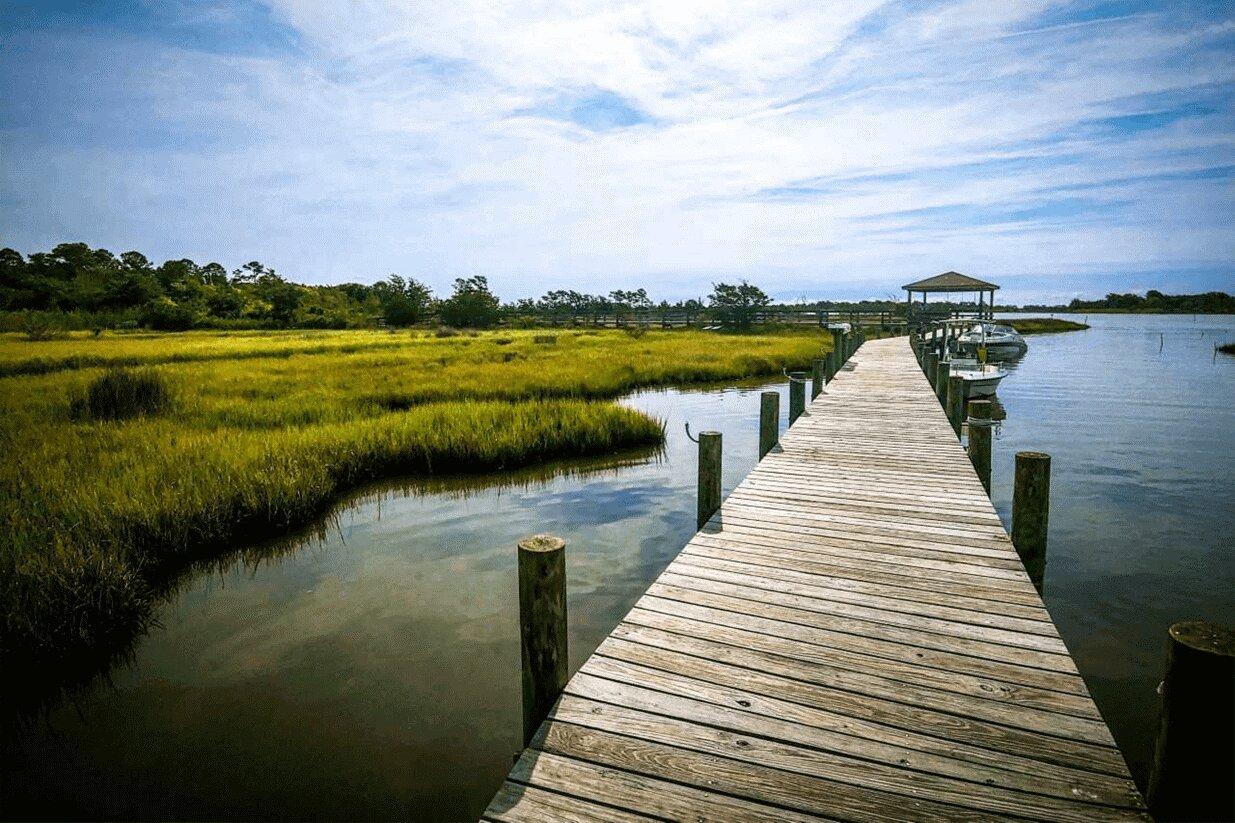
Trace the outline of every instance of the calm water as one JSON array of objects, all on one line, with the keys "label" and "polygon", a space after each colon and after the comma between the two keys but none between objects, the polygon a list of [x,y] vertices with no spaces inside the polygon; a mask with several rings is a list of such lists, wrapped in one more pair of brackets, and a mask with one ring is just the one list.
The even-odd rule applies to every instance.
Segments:
[{"label": "calm water", "polygon": [[[6,816],[186,818],[475,818],[503,777],[520,742],[515,540],[531,532],[550,531],[567,538],[572,664],[579,665],[694,531],[694,446],[682,434],[682,422],[725,432],[726,491],[754,465],[759,387],[698,392],[648,392],[626,401],[667,421],[669,439],[662,455],[564,467],[566,474],[534,472],[415,488],[391,487],[359,495],[340,508],[326,535],[256,564],[237,561],[191,579],[163,610],[162,627],[143,641],[135,662],[22,737],[6,741],[5,811]],[[1235,486],[1235,357],[1211,357],[1214,341],[1235,340],[1235,318],[1093,316],[1089,332],[1036,337],[999,394],[1009,417],[995,443],[995,504],[1007,522],[1014,450],[1041,449],[1054,455],[1051,546],[1046,575],[1046,602],[1125,753],[1140,774],[1148,755],[1167,624],[1191,616],[1235,624]]]},{"label": "calm water", "polygon": [[[993,454],[993,499],[1006,527],[1010,522],[1014,452],[1037,449],[1052,454],[1052,493],[1044,601],[1139,782],[1143,783],[1151,755],[1168,626],[1178,620],[1200,618],[1235,626],[1235,357],[1213,353],[1215,342],[1235,342],[1235,316],[1088,315],[1089,331],[1029,337],[1030,350],[1000,387],[999,398],[1009,414]],[[1085,315],[1055,315],[1085,321]]]}]

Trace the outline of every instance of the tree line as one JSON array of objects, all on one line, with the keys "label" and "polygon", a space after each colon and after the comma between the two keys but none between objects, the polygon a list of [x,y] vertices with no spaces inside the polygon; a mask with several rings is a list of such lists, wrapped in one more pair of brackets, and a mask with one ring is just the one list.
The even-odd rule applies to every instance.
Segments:
[{"label": "tree line", "polygon": [[1067,306],[1067,311],[1108,311],[1138,313],[1235,314],[1235,296],[1218,291],[1188,295],[1170,295],[1151,289],[1143,296],[1133,293],[1108,293],[1104,299],[1088,301],[1073,299]]},{"label": "tree line", "polygon": [[82,243],[65,243],[27,257],[10,248],[0,249],[0,310],[10,313],[53,315],[78,328],[143,326],[159,330],[185,330],[193,328],[355,328],[379,325],[408,326],[433,321],[456,327],[486,328],[504,321],[597,322],[602,318],[615,318],[619,324],[651,313],[674,314],[693,322],[704,317],[729,325],[749,325],[772,301],[760,288],[746,283],[716,285],[708,298],[654,303],[643,288],[592,294],[556,289],[535,300],[525,299],[503,304],[484,276],[457,278],[449,295],[438,299],[426,284],[394,274],[374,284],[303,285],[293,282],[256,260],[229,272],[219,263],[200,264],[188,259],[169,260],[157,266],[139,251],[117,254]]}]

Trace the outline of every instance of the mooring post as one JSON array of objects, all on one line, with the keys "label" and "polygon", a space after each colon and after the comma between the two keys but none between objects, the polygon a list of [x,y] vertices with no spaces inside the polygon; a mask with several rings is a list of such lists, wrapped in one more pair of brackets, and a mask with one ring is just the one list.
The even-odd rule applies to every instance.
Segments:
[{"label": "mooring post", "polygon": [[522,677],[523,742],[526,748],[567,683],[568,667],[565,542],[558,537],[542,534],[523,539],[518,544],[518,572]]},{"label": "mooring post", "polygon": [[947,382],[945,410],[957,437],[961,437],[963,419],[964,399],[964,379],[958,375],[950,375]]},{"label": "mooring post", "polygon": [[779,429],[779,393],[775,391],[761,392],[760,419],[759,459],[761,459],[775,447],[778,441]]},{"label": "mooring post", "polygon": [[941,359],[938,362],[935,381],[935,392],[939,400],[946,410],[947,391],[948,381],[951,368],[949,362]]},{"label": "mooring post", "polygon": [[1174,623],[1168,630],[1168,650],[1165,676],[1159,691],[1162,697],[1159,729],[1147,796],[1150,810],[1157,821],[1235,821],[1235,638],[1235,630],[1202,621],[1187,621]]},{"label": "mooring post", "polygon": [[1012,540],[1029,576],[1040,594],[1043,588],[1046,557],[1049,514],[1050,480],[1050,455],[1039,452],[1026,451],[1016,453],[1012,517]]},{"label": "mooring post", "polygon": [[822,392],[826,381],[825,376],[825,361],[821,359],[817,359],[813,361],[811,378],[812,382],[811,391],[811,399],[813,400],[819,396]]},{"label": "mooring post", "polygon": [[936,383],[936,374],[939,364],[939,360],[937,354],[932,351],[928,351],[924,356],[925,366],[925,373],[929,384],[933,389]]},{"label": "mooring post", "polygon": [[977,474],[989,497],[991,492],[992,422],[991,402],[987,400],[974,400],[969,403],[969,438],[968,453]]},{"label": "mooring post", "polygon": [[831,330],[833,341],[833,348],[832,353],[834,357],[834,373],[839,371],[844,364],[843,337],[843,331],[835,328]]},{"label": "mooring post", "polygon": [[718,431],[704,431],[699,433],[698,470],[698,493],[697,528],[701,529],[719,508],[721,504],[722,434]]},{"label": "mooring post", "polygon": [[807,376],[805,372],[789,372],[790,379],[789,394],[789,420],[790,424],[797,420],[805,410],[805,385]]}]

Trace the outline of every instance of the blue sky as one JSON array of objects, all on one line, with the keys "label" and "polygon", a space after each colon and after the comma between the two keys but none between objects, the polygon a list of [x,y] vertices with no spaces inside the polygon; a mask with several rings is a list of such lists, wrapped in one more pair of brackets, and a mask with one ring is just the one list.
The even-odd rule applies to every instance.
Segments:
[{"label": "blue sky", "polygon": [[915,2],[772,0],[742,4],[636,2],[503,5],[475,0],[446,3],[204,0],[0,2],[0,243],[30,253],[66,240],[235,266],[255,258],[302,282],[372,281],[395,271],[444,290],[458,276],[486,274],[504,298],[532,296],[557,287],[594,291],[643,286],[659,299],[700,295],[717,279],[749,278],[780,298],[887,297],[902,283],[951,268],[1002,283],[1004,301],[1063,300],[1118,290],[1235,290],[1235,10],[1231,3]]}]

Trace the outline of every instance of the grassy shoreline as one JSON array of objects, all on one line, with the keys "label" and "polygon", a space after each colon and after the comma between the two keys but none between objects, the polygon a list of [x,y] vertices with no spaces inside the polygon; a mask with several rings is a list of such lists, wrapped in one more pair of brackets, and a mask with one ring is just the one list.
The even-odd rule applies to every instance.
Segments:
[{"label": "grassy shoreline", "polygon": [[[0,362],[11,365],[62,357],[117,358],[159,372],[174,389],[174,404],[167,414],[123,421],[81,422],[67,414],[71,399],[104,371],[94,365],[0,378],[0,444],[7,448],[0,470],[1,519],[9,542],[0,553],[0,594],[6,609],[0,660],[9,671],[58,671],[111,653],[144,630],[156,608],[159,577],[236,543],[306,524],[326,510],[341,494],[373,480],[400,475],[499,470],[656,444],[664,437],[660,422],[608,401],[634,389],[779,374],[783,367],[804,367],[828,345],[828,336],[815,329],[785,329],[738,335],[697,332],[499,332],[449,338],[380,332],[297,335],[236,335],[165,335],[118,341],[83,337],[35,343],[0,337]],[[190,350],[195,359],[167,360]]]},{"label": "grassy shoreline", "polygon": [[1058,318],[1028,318],[1022,319],[999,321],[1011,326],[1021,335],[1052,333],[1086,330],[1091,327],[1087,324]]}]

